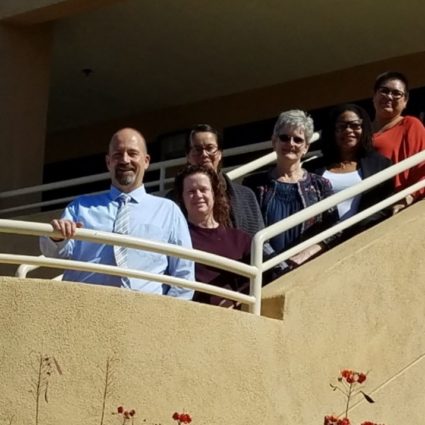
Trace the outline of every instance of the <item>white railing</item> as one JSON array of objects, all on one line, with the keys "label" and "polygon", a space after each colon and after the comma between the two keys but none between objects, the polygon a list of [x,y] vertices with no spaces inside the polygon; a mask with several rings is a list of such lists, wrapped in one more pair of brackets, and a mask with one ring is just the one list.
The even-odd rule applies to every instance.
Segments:
[{"label": "white railing", "polygon": [[[0,200],[27,195],[44,193],[53,190],[73,187],[85,184],[108,180],[110,176],[109,172],[106,172],[93,175],[45,184],[0,192]],[[146,188],[158,188],[158,192],[164,193],[167,184],[174,181],[174,177],[166,178],[167,170],[183,165],[187,162],[186,157],[174,159],[150,164],[148,172],[154,172],[159,170],[160,175],[158,180],[145,183]],[[71,201],[76,196],[70,196],[48,201],[43,201],[25,205],[14,206],[0,210],[0,214],[8,214],[43,207],[61,204]],[[245,146],[225,149],[222,154],[227,158],[247,153],[263,151],[271,148],[271,141],[266,141],[255,144]]]},{"label": "white railing", "polygon": [[[420,181],[363,211],[349,218],[297,245],[285,251],[263,263],[263,246],[265,242],[277,235],[331,208],[344,201],[372,188],[377,185],[416,165],[425,162],[425,151],[421,152],[363,180],[357,184],[325,199],[315,204],[292,215],[286,219],[276,223],[260,231],[254,236],[251,247],[251,264],[260,270],[255,279],[261,279],[261,274],[270,269],[281,262],[286,260],[313,245],[319,243],[381,210],[392,205],[396,202],[403,199],[409,194],[413,193],[425,187],[425,180]],[[258,281],[254,284],[258,285]]]},{"label": "white railing", "polygon": [[[79,186],[85,184],[108,180],[111,176],[108,172],[56,182],[22,188],[8,191],[0,192],[0,199],[7,199],[27,195],[44,193],[53,190]],[[186,157],[150,164],[148,172],[160,171],[159,180],[151,181],[144,184],[147,189],[156,188],[159,190],[153,192],[162,194],[165,192],[166,186],[174,181],[174,177],[166,177],[168,169],[183,165],[187,162]],[[263,166],[270,164],[276,160],[276,155],[274,151],[266,155],[237,168],[233,167],[225,170],[231,180],[236,179],[254,171]],[[0,210],[0,215],[15,213],[67,203],[74,199],[76,196],[69,196],[46,201],[34,202],[34,203],[9,207]],[[245,146],[226,149],[222,152],[225,158],[229,158],[243,154],[262,151],[266,150],[271,148],[271,141],[267,141]],[[319,133],[315,132],[311,143],[316,142],[320,137]],[[316,151],[310,153],[312,159],[317,156],[320,152]]]},{"label": "white railing", "polygon": [[[232,180],[234,180],[244,176],[257,170],[260,168],[276,161],[277,156],[275,151],[263,156],[244,165],[238,167],[226,173],[228,177]],[[310,153],[309,158],[303,162],[305,162],[316,158],[322,153],[319,151],[314,151]],[[310,143],[313,143],[320,139],[320,134],[317,132],[315,132]],[[271,142],[266,142],[269,143],[269,148]]]},{"label": "white railing", "polygon": [[[62,269],[69,269],[137,278],[153,281],[159,284],[166,284],[188,288],[231,299],[249,305],[250,311],[256,314],[260,314],[261,302],[260,296],[253,294],[248,295],[200,282],[190,281],[184,279],[166,275],[158,275],[147,272],[108,265],[98,264],[62,259],[10,254],[0,254],[0,263],[29,265],[26,270],[36,268],[30,266],[41,266]],[[253,279],[257,272],[255,268],[249,265],[217,255],[194,249],[190,249],[172,244],[161,243],[120,234],[97,231],[86,229],[77,229],[74,239],[104,244],[125,246],[129,248],[146,250],[152,252],[184,258],[222,269]],[[37,236],[60,237],[59,233],[53,230],[51,225],[47,224],[13,220],[0,219],[0,232],[16,234]]]}]

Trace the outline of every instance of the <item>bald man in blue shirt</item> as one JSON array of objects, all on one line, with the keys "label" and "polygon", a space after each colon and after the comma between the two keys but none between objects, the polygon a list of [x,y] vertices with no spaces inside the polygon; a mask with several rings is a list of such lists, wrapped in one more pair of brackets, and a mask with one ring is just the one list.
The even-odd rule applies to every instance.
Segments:
[{"label": "bald man in blue shirt", "polygon": [[[149,165],[150,158],[147,152],[146,143],[141,133],[131,128],[125,128],[113,134],[106,157],[106,164],[111,176],[111,187],[109,192],[96,195],[86,195],[77,198],[67,206],[61,218],[51,221],[53,229],[61,233],[63,238],[55,238],[41,237],[40,246],[43,255],[50,257],[68,258],[73,260],[110,265],[117,265],[153,273],[173,276],[194,281],[194,265],[192,261],[145,251],[127,248],[119,255],[113,246],[71,239],[78,227],[109,232],[123,233],[149,240],[174,244],[191,248],[191,241],[186,220],[177,205],[170,200],[147,194],[143,185],[144,174]],[[129,288],[133,290],[171,296],[190,300],[194,294],[192,290],[167,285],[139,279],[114,276],[90,272],[67,270],[64,274],[63,280]],[[118,219],[120,206],[125,197],[125,218]],[[126,227],[124,232],[118,231],[117,226],[122,226],[123,221]]]}]

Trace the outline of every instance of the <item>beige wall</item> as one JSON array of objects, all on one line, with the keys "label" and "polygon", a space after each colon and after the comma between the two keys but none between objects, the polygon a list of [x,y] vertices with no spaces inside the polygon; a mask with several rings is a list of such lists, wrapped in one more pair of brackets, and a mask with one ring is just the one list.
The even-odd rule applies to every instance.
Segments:
[{"label": "beige wall", "polygon": [[36,26],[29,29],[20,29],[0,24],[0,54],[3,59],[0,69],[0,95],[1,99],[0,144],[0,156],[2,160],[2,166],[0,170],[0,191],[27,186],[40,183],[42,178],[48,97],[50,66],[51,32],[50,26]]},{"label": "beige wall", "polygon": [[187,128],[198,122],[207,122],[219,128],[252,122],[277,116],[281,111],[292,108],[313,109],[371,96],[373,83],[376,76],[385,70],[394,69],[404,72],[409,76],[412,88],[425,85],[425,75],[422,71],[425,60],[425,52],[423,52],[330,73],[245,92],[172,108],[149,112],[125,119],[119,119],[86,127],[48,134],[46,144],[46,153],[45,162],[49,163],[82,156],[105,152],[105,147],[111,136],[117,129],[126,126],[132,126],[141,130],[151,143],[158,135]]},{"label": "beige wall", "polygon": [[[40,24],[88,9],[103,6],[113,2],[113,0],[20,0],[3,0],[0,5],[0,54],[3,59],[0,71],[0,95],[2,102],[0,109],[1,114],[0,129],[0,157],[4,159],[0,174],[0,191],[34,185],[41,183],[44,162],[46,127],[50,73],[50,61],[52,38],[52,30],[50,24]],[[13,204],[13,201],[0,201],[0,207]]]},{"label": "beige wall", "polygon": [[46,403],[44,385],[39,402],[39,425],[99,424],[102,409],[106,359],[110,357],[113,377],[107,393],[104,424],[120,424],[119,419],[110,413],[120,404],[137,410],[135,424],[152,423],[172,424],[171,413],[185,409],[193,415],[193,424],[223,425],[284,425],[322,424],[324,414],[341,413],[344,399],[329,387],[343,367],[370,372],[364,389],[377,401],[371,406],[357,398],[358,404],[350,414],[355,424],[368,419],[388,425],[404,424],[423,425],[423,394],[425,339],[423,335],[425,262],[421,261],[424,251],[425,203],[422,202],[322,256],[264,289],[264,314],[282,319],[278,320],[150,295],[139,294],[117,289],[37,280],[23,282],[9,277],[0,279],[0,423],[8,423],[13,415],[13,425],[35,423],[36,398],[33,391],[38,382],[39,354],[56,359],[62,372],[61,376],[51,360],[51,375],[47,376],[47,366],[42,368],[41,381],[49,380]]},{"label": "beige wall", "polygon": [[296,107],[311,109],[369,96],[373,79],[378,73],[391,68],[406,72],[410,76],[412,87],[425,85],[425,76],[422,71],[425,60],[425,52],[400,57],[277,85],[172,108],[146,112],[140,115],[46,135],[46,119],[50,73],[50,61],[52,34],[49,25],[39,25],[91,9],[103,7],[118,0],[5,0],[0,3],[0,53],[7,58],[0,71],[0,93],[2,97],[0,131],[1,144],[0,153],[2,158],[8,158],[0,173],[0,191],[39,183],[44,163],[50,163],[104,152],[107,141],[118,128],[129,125],[140,129],[151,142],[160,134],[185,128],[197,122],[209,122],[220,128],[273,117],[285,109]]}]

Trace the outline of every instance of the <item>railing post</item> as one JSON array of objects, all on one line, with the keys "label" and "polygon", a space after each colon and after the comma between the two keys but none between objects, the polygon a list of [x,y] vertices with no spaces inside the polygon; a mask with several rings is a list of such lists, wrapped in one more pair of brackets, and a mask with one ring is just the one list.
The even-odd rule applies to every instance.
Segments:
[{"label": "railing post", "polygon": [[165,186],[166,170],[164,166],[162,165],[160,169],[159,189],[161,193],[165,190]]},{"label": "railing post", "polygon": [[263,251],[264,239],[261,234],[257,233],[252,240],[251,247],[251,265],[255,267],[257,271],[255,276],[250,278],[250,295],[255,297],[255,304],[250,306],[249,311],[254,314],[259,315],[261,314],[261,303],[262,281],[262,275]]}]

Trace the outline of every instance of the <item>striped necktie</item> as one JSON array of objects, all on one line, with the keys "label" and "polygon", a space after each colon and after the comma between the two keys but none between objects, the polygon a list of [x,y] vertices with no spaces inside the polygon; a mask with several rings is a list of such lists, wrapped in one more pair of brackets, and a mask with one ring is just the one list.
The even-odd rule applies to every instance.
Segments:
[{"label": "striped necktie", "polygon": [[[129,235],[129,207],[128,203],[132,197],[126,193],[122,193],[117,199],[119,204],[117,214],[114,225],[114,233],[125,235]],[[127,268],[127,260],[128,248],[120,246],[114,246],[114,253],[117,266],[120,267]],[[130,282],[128,277],[121,277],[122,286],[130,288]]]}]

